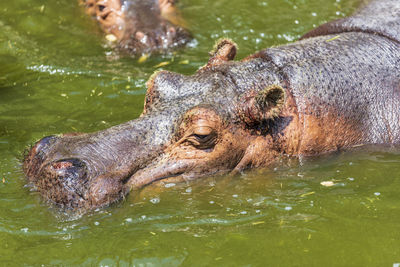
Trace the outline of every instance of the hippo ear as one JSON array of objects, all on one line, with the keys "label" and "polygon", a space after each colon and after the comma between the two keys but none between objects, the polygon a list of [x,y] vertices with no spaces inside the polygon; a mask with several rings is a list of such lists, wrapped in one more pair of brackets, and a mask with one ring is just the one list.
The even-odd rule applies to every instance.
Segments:
[{"label": "hippo ear", "polygon": [[218,40],[214,48],[210,53],[210,60],[217,59],[217,58],[224,61],[229,61],[234,59],[236,55],[237,51],[237,44],[231,40],[224,38],[226,39],[222,39]]},{"label": "hippo ear", "polygon": [[216,44],[213,50],[208,54],[210,54],[210,58],[207,64],[200,69],[200,70],[204,70],[214,66],[216,66],[228,61],[234,60],[235,57],[238,49],[236,43],[229,39],[224,38],[226,39],[220,39]]},{"label": "hippo ear", "polygon": [[281,111],[285,103],[286,94],[284,89],[280,86],[276,85],[272,85],[262,90],[255,94],[245,97],[243,107],[239,113],[241,118],[247,125],[252,126],[258,125],[268,121],[273,121],[280,116]]}]

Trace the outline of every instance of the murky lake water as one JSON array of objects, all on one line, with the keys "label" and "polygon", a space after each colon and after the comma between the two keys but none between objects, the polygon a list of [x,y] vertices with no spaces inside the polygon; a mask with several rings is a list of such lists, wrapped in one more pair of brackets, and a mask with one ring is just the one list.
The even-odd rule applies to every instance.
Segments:
[{"label": "murky lake water", "polygon": [[355,9],[359,0],[216,0],[181,0],[179,4],[196,39],[191,47],[166,56],[152,57],[143,63],[115,52],[107,45],[95,22],[86,17],[75,1],[14,0],[4,1],[0,8],[0,265],[52,265],[129,266],[393,266],[400,261],[400,154],[392,152],[357,152],[327,156],[275,170],[253,171],[239,177],[223,177],[203,179],[189,184],[175,185],[171,184],[166,188],[151,188],[129,195],[127,199],[113,207],[90,213],[80,218],[69,219],[48,207],[37,194],[26,188],[20,164],[24,151],[31,143],[48,134],[67,132],[84,132],[100,130],[137,117],[142,111],[145,89],[145,82],[161,62],[170,62],[162,68],[190,75],[208,60],[207,53],[217,39],[227,36],[235,40],[240,46],[238,59],[263,48],[293,41],[315,25],[349,14]]}]

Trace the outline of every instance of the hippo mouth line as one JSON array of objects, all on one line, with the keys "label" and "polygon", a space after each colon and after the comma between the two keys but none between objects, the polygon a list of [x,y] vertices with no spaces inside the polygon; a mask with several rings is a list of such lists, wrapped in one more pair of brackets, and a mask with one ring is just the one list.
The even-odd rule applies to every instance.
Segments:
[{"label": "hippo mouth line", "polygon": [[[160,182],[160,181],[172,178],[178,178],[182,177],[182,179],[184,179],[182,175],[185,173],[183,172],[179,172],[179,173],[167,175],[156,179],[146,185],[151,185],[149,184]],[[146,186],[145,184],[144,186]]]},{"label": "hippo mouth line", "polygon": [[178,177],[184,174],[184,172],[177,172],[179,173],[167,175],[159,178],[153,181],[154,182],[160,181],[161,180],[165,180],[165,179]]},{"label": "hippo mouth line", "polygon": [[162,164],[157,166],[152,165],[144,167],[143,169],[140,169],[133,174],[126,183],[131,189],[138,189],[156,182],[172,178],[177,178],[177,181],[182,181],[187,180],[184,178],[184,174],[191,170],[192,166],[190,163],[186,162],[174,164],[170,164],[167,162],[166,164]]}]

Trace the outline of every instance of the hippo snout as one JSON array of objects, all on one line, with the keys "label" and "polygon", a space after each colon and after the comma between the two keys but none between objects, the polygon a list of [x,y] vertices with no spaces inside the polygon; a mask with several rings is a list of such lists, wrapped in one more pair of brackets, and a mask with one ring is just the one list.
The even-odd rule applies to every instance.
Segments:
[{"label": "hippo snout", "polygon": [[[121,159],[121,157],[119,162],[111,160],[116,160],[119,155],[118,152],[122,148],[114,149],[114,146],[107,146],[108,142],[112,142],[113,137],[99,139],[97,134],[88,135],[77,133],[70,133],[61,135],[45,137],[35,143],[25,158],[23,165],[24,172],[28,180],[35,190],[43,196],[45,200],[64,210],[73,210],[79,212],[99,207],[108,205],[123,198],[128,192],[128,188],[125,183],[131,174],[132,167],[130,162],[135,162],[127,159]],[[115,137],[116,142],[121,138]],[[131,145],[134,152],[136,147]],[[104,133],[99,135],[104,138]]]},{"label": "hippo snout", "polygon": [[62,137],[52,135],[43,138],[37,142],[35,144],[26,157],[23,165],[24,171],[28,179],[36,189],[50,201],[60,206],[74,208],[82,205],[86,198],[88,178],[88,173],[86,164],[82,160],[75,158],[70,158],[53,160],[53,152],[59,141]]}]

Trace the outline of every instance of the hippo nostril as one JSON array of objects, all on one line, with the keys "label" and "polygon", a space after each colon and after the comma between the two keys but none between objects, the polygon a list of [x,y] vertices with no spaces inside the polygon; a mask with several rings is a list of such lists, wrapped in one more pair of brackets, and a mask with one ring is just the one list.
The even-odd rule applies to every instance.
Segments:
[{"label": "hippo nostril", "polygon": [[65,169],[68,168],[73,167],[73,164],[70,162],[66,162],[62,161],[60,162],[56,162],[52,164],[53,169],[57,170],[61,169]]},{"label": "hippo nostril", "polygon": [[61,160],[51,163],[49,171],[53,174],[52,176],[59,180],[66,188],[77,193],[81,191],[82,185],[86,184],[87,180],[87,171],[86,164],[82,161],[78,159],[74,158],[66,159]]},{"label": "hippo nostril", "polygon": [[82,161],[78,159],[74,158],[69,158],[71,159],[65,159],[56,161],[51,164],[52,169],[56,171],[63,171],[69,172],[74,171],[72,172],[84,174],[86,171],[86,164]]}]

